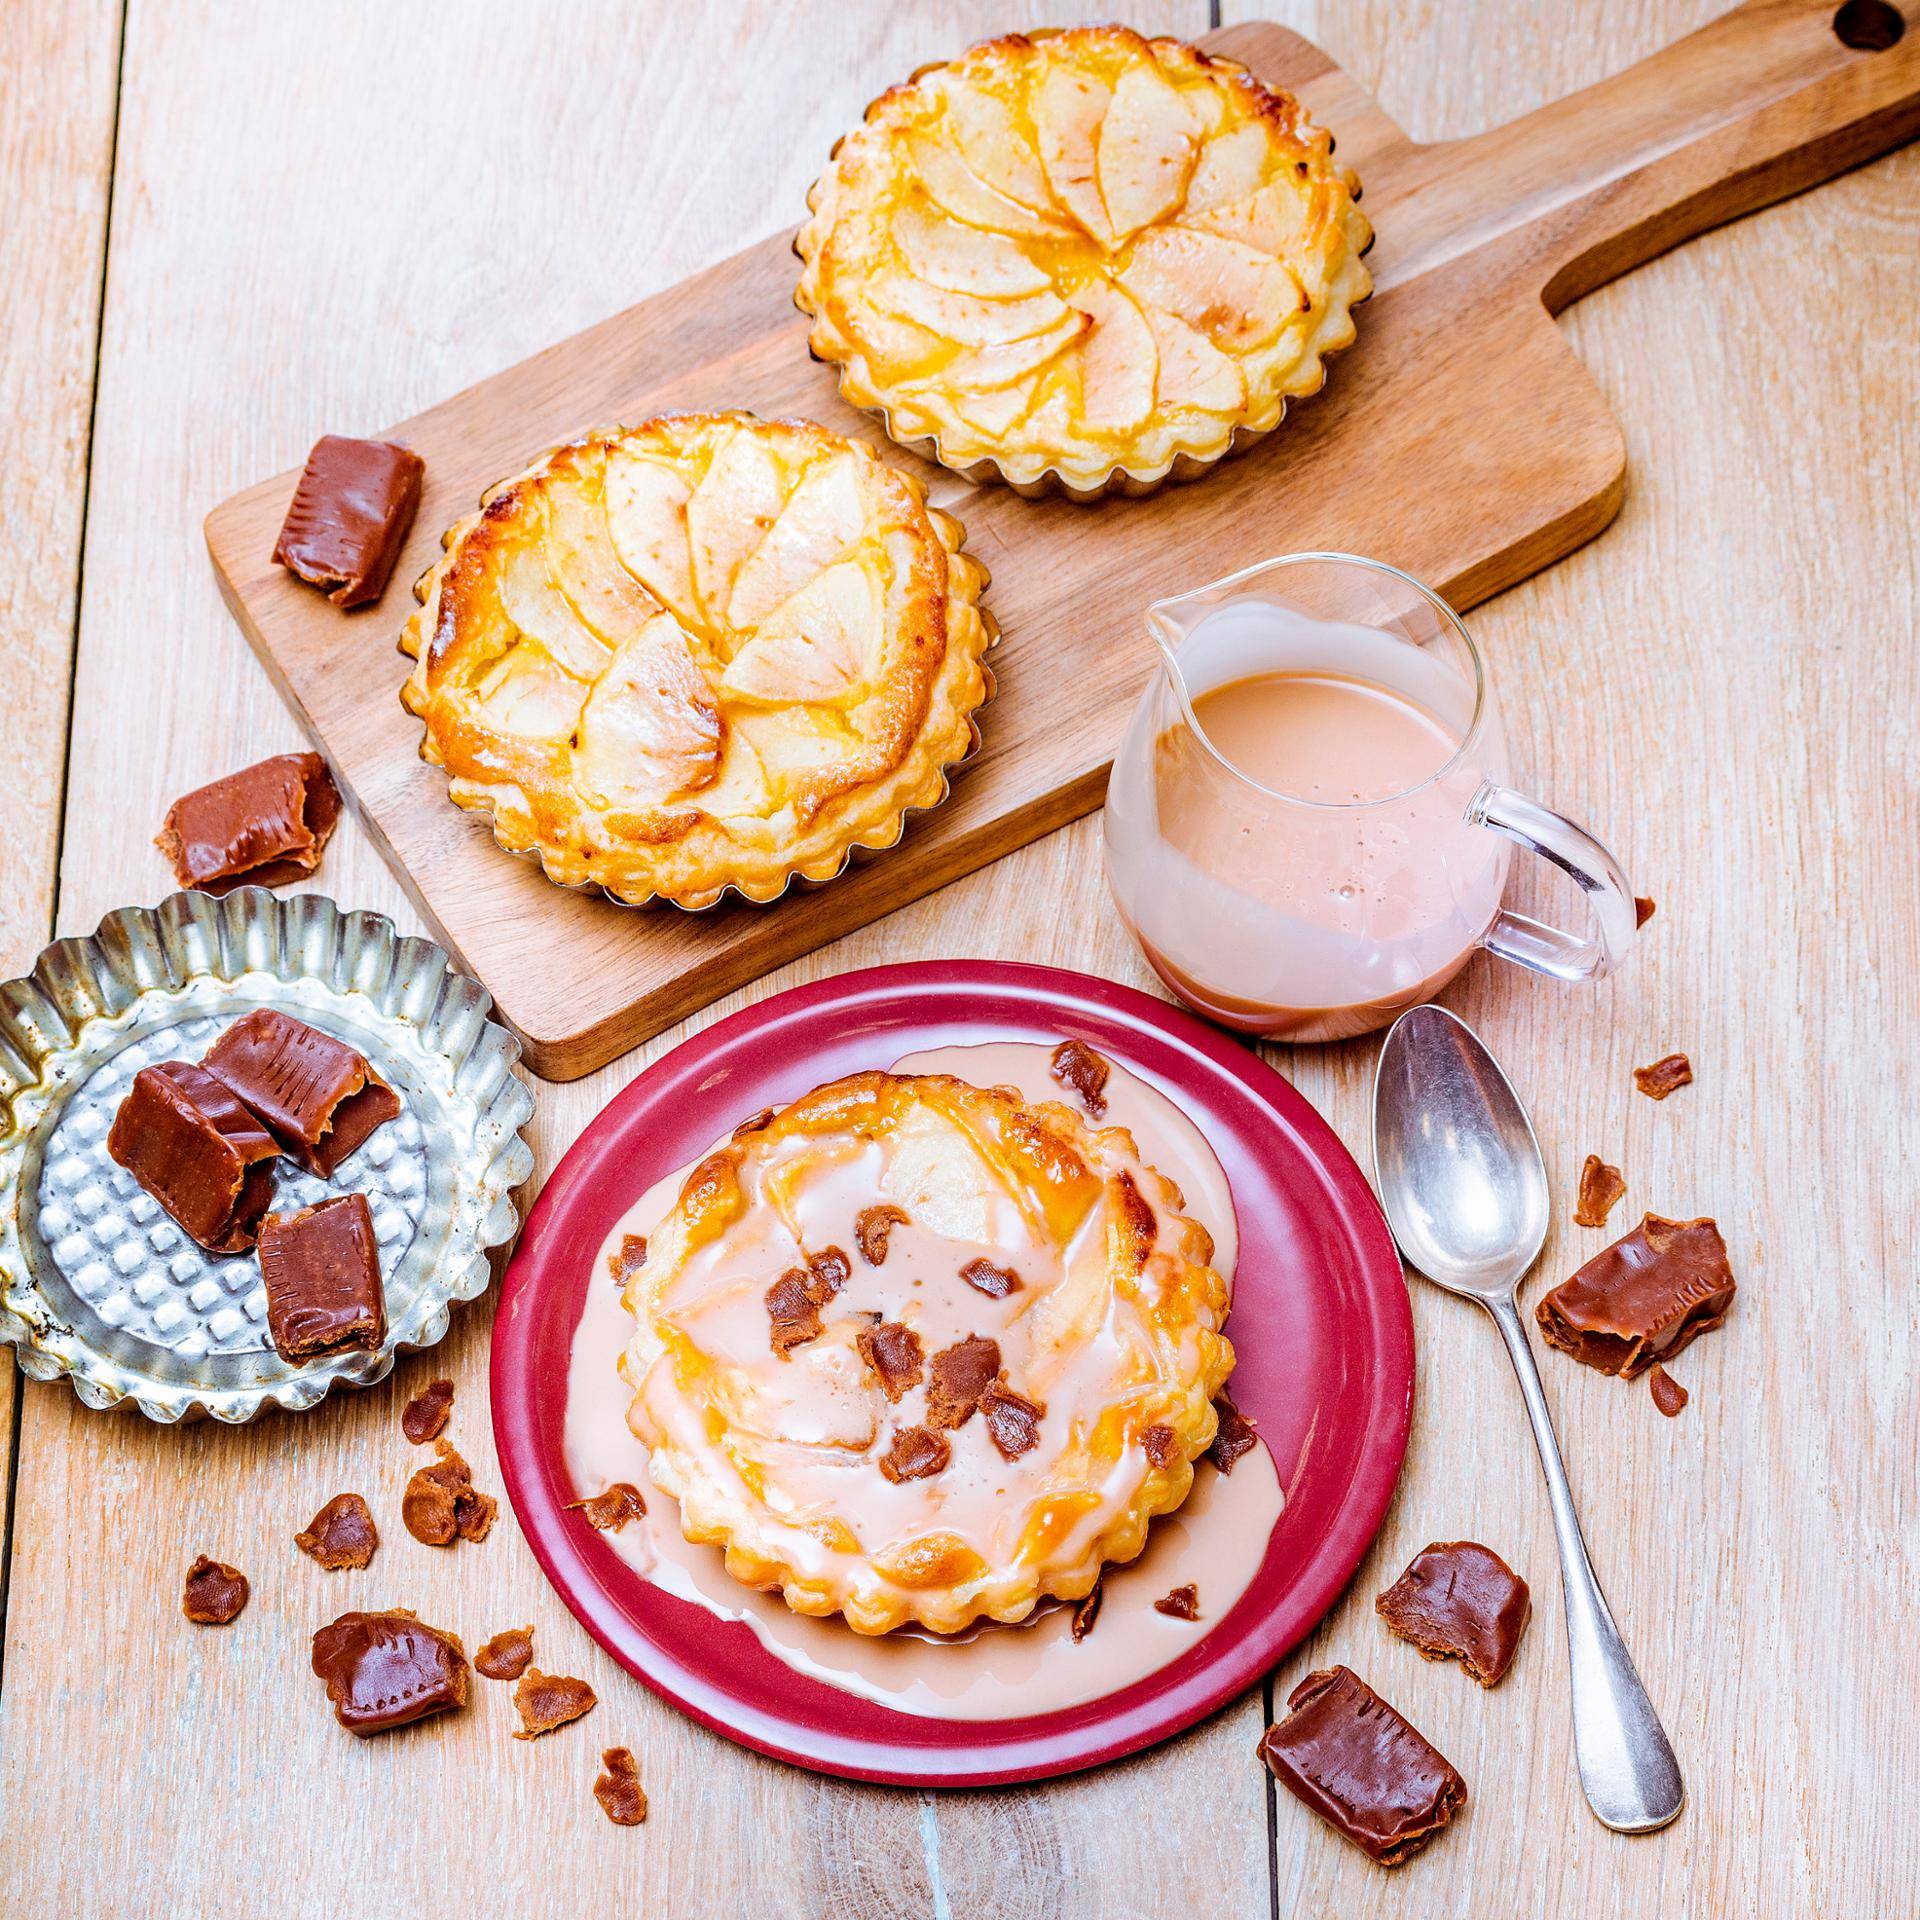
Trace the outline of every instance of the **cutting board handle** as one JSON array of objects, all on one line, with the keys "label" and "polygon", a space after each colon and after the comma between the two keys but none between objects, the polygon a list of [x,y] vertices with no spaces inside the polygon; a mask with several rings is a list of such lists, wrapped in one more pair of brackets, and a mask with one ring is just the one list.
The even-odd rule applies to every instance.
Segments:
[{"label": "cutting board handle", "polygon": [[[1452,230],[1450,251],[1493,245],[1516,249],[1510,265],[1532,277],[1551,312],[1699,232],[1732,220],[1861,163],[1920,134],[1920,0],[1751,0],[1627,71],[1484,135],[1442,149],[1427,211]],[[1841,28],[1855,39],[1898,37],[1892,46],[1869,51],[1844,44]]]}]

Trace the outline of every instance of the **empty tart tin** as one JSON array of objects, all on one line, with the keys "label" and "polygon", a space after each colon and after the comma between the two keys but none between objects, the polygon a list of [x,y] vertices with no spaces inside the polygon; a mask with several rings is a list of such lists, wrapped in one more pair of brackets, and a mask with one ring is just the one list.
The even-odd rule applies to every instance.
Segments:
[{"label": "empty tart tin", "polygon": [[[203,1414],[238,1423],[271,1406],[305,1410],[340,1383],[363,1387],[387,1376],[398,1349],[433,1346],[446,1334],[451,1302],[478,1297],[491,1280],[490,1249],[506,1247],[519,1227],[514,1192],[532,1173],[533,1153],[521,1134],[535,1103],[514,1070],[519,1044],[490,1017],[492,998],[438,947],[372,912],[344,912],[328,898],[241,888],[220,898],[193,891],[107,915],[93,935],[50,944],[29,975],[0,986],[0,1335],[36,1380],[66,1375],[85,1404],[104,1410],[128,1401],[164,1424]],[[160,1060],[199,1060],[231,1021],[260,1006],[273,1006],[355,1046],[404,1101],[403,1110],[323,1181],[280,1159],[273,1209],[287,1212],[341,1192],[367,1194],[378,1241],[389,1329],[383,1346],[290,1365],[271,1346],[258,1258],[205,1252],[106,1153],[107,1130],[136,1073]]]}]

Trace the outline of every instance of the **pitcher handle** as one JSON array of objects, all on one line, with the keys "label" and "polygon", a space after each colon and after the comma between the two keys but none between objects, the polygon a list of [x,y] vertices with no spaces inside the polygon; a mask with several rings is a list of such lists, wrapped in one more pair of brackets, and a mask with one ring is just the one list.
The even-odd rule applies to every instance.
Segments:
[{"label": "pitcher handle", "polygon": [[1469,808],[1468,821],[1495,829],[1569,874],[1587,898],[1593,930],[1589,936],[1576,935],[1503,908],[1482,940],[1488,951],[1536,971],[1566,980],[1597,980],[1611,973],[1625,958],[1637,933],[1638,916],[1629,880],[1611,851],[1576,824],[1516,791],[1487,782]]}]

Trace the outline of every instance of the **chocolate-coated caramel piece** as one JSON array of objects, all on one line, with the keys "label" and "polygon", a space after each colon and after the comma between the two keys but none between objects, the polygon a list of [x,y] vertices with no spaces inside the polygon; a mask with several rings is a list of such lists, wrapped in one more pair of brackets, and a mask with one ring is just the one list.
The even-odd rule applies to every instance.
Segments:
[{"label": "chocolate-coated caramel piece", "polygon": [[311,1665],[323,1682],[338,1722],[362,1738],[467,1704],[470,1671],[459,1637],[427,1625],[406,1609],[383,1612],[348,1612],[313,1634]]},{"label": "chocolate-coated caramel piece", "polygon": [[1486,1688],[1497,1684],[1509,1669],[1530,1616],[1530,1588],[1495,1552],[1473,1541],[1430,1544],[1413,1560],[1399,1579],[1376,1599],[1376,1611],[1391,1630],[1432,1660],[1458,1659],[1473,1678]]},{"label": "chocolate-coated caramel piece", "polygon": [[1700,1334],[1721,1325],[1737,1291],[1722,1237],[1710,1217],[1680,1223],[1648,1214],[1636,1228],[1595,1256],[1541,1299],[1535,1315],[1548,1342],[1602,1372],[1634,1378],[1658,1359],[1673,1357]]},{"label": "chocolate-coated caramel piece", "polygon": [[379,599],[412,523],[420,496],[425,463],[411,450],[393,443],[327,435],[315,443],[297,485],[272,557],[301,579],[326,591],[337,606],[350,609]]},{"label": "chocolate-coated caramel piece", "polygon": [[272,886],[303,877],[314,870],[338,822],[342,803],[322,757],[309,752],[275,756],[194,790],[172,804],[156,842],[182,886],[218,893],[240,883]]},{"label": "chocolate-coated caramel piece", "polygon": [[202,1064],[252,1110],[298,1164],[320,1178],[331,1178],[338,1166],[379,1128],[401,1112],[401,1100],[354,1047],[275,1008],[254,1009],[228,1028],[207,1053]]},{"label": "chocolate-coated caramel piece", "polygon": [[273,1191],[272,1163],[280,1147],[223,1083],[193,1063],[173,1061],[142,1068],[116,1113],[107,1140],[109,1155],[139,1183],[196,1242],[214,1253],[237,1253],[253,1246]]},{"label": "chocolate-coated caramel piece", "polygon": [[325,1200],[291,1215],[269,1215],[260,1227],[259,1256],[267,1303],[269,1332],[275,1349],[285,1359],[296,1362],[348,1349],[378,1350],[386,1336],[386,1319],[377,1243],[366,1197],[358,1193]]},{"label": "chocolate-coated caramel piece", "polygon": [[1429,1844],[1467,1802],[1467,1788],[1460,1774],[1414,1727],[1343,1665],[1310,1674],[1289,1696],[1289,1717],[1267,1730],[1257,1750],[1275,1776],[1334,1829],[1381,1864],[1396,1867]]}]

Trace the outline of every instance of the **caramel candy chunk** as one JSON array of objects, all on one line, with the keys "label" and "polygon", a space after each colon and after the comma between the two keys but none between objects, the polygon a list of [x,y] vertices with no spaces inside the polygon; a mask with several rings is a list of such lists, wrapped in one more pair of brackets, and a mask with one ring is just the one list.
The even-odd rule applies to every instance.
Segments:
[{"label": "caramel candy chunk", "polygon": [[629,1279],[644,1266],[647,1256],[647,1240],[643,1235],[625,1234],[618,1251],[609,1257],[609,1268],[615,1284],[624,1290]]},{"label": "caramel candy chunk", "polygon": [[1088,1116],[1096,1120],[1103,1117],[1106,1109],[1104,1089],[1110,1075],[1110,1062],[1084,1042],[1072,1038],[1057,1046],[1050,1056],[1049,1071],[1052,1078],[1073,1092],[1079,1099]]},{"label": "caramel candy chunk", "polygon": [[618,1747],[603,1751],[603,1771],[594,1784],[594,1796],[610,1821],[617,1826],[633,1826],[645,1822],[648,1811],[647,1797],[639,1782],[635,1757],[628,1748]]},{"label": "caramel candy chunk", "polygon": [[247,1604],[251,1588],[245,1575],[233,1567],[200,1554],[191,1564],[185,1579],[182,1607],[185,1617],[193,1623],[224,1625],[234,1620]]},{"label": "caramel candy chunk", "polygon": [[1290,1715],[1265,1733],[1257,1751],[1275,1776],[1334,1829],[1382,1865],[1397,1866],[1426,1847],[1453,1819],[1468,1799],[1466,1784],[1455,1768],[1393,1708],[1343,1665],[1310,1674],[1289,1696]]},{"label": "caramel candy chunk", "polygon": [[1000,1374],[979,1397],[978,1406],[992,1442],[1003,1458],[1013,1461],[1031,1450],[1038,1443],[1039,1425],[1046,1408],[1008,1387],[1004,1374]]},{"label": "caramel candy chunk", "polygon": [[348,1612],[313,1634],[311,1665],[322,1681],[339,1724],[360,1737],[367,1737],[466,1704],[471,1674],[459,1636],[424,1624],[408,1609],[394,1609],[386,1612]]},{"label": "caramel candy chunk", "polygon": [[1154,1610],[1169,1617],[1191,1622],[1198,1619],[1197,1588],[1193,1583],[1188,1583],[1172,1590],[1167,1595],[1153,1603]]},{"label": "caramel candy chunk", "polygon": [[814,1288],[822,1303],[836,1295],[845,1284],[851,1273],[851,1264],[845,1252],[836,1246],[829,1246],[812,1255],[809,1260],[808,1269],[813,1278]]},{"label": "caramel candy chunk", "polygon": [[1535,1314],[1548,1342],[1602,1372],[1634,1378],[1658,1359],[1672,1358],[1701,1334],[1721,1325],[1737,1291],[1718,1226],[1709,1217],[1681,1223],[1648,1214],[1635,1229],[1599,1253],[1541,1299]]},{"label": "caramel candy chunk", "polygon": [[1589,1154],[1584,1161],[1579,1181],[1574,1219],[1577,1225],[1588,1227],[1603,1227],[1610,1212],[1626,1192],[1626,1184],[1619,1168],[1603,1162],[1597,1155]]},{"label": "caramel candy chunk", "polygon": [[1071,1622],[1071,1638],[1076,1644],[1084,1640],[1094,1627],[1103,1601],[1103,1583],[1097,1579],[1094,1586],[1075,1606]]},{"label": "caramel candy chunk", "polygon": [[896,1402],[924,1377],[924,1350],[918,1334],[900,1322],[883,1321],[857,1334],[856,1345],[863,1361],[876,1378],[889,1402]]},{"label": "caramel candy chunk", "polygon": [[142,1068],[117,1111],[106,1141],[110,1156],[137,1181],[196,1242],[214,1253],[237,1253],[253,1246],[274,1190],[272,1163],[281,1149],[222,1082],[192,1063],[173,1061]]},{"label": "caramel candy chunk", "polygon": [[931,1360],[927,1393],[928,1421],[934,1429],[953,1430],[964,1425],[1000,1372],[1000,1352],[996,1341],[975,1334],[936,1353]]},{"label": "caramel candy chunk", "polygon": [[897,1225],[909,1224],[909,1217],[901,1208],[890,1204],[880,1204],[863,1209],[856,1218],[854,1230],[856,1243],[863,1259],[868,1265],[877,1267],[883,1264],[887,1256],[892,1228]]},{"label": "caramel candy chunk", "polygon": [[530,1665],[517,1683],[512,1701],[524,1724],[512,1736],[523,1741],[537,1738],[583,1716],[598,1703],[593,1687],[580,1678],[545,1674]]},{"label": "caramel candy chunk", "polygon": [[1474,1541],[1429,1544],[1411,1563],[1395,1583],[1376,1598],[1376,1610],[1389,1629],[1431,1660],[1457,1659],[1483,1688],[1496,1685],[1509,1669],[1530,1616],[1529,1586],[1496,1553]]},{"label": "caramel candy chunk", "polygon": [[1165,1470],[1175,1465],[1182,1456],[1174,1429],[1162,1424],[1155,1424],[1143,1429],[1141,1436],[1142,1444],[1152,1465],[1158,1469]]},{"label": "caramel candy chunk", "polygon": [[1017,1273],[1009,1268],[1003,1268],[980,1256],[961,1268],[961,1279],[978,1291],[992,1299],[1002,1299],[1021,1289],[1022,1283]]},{"label": "caramel candy chunk", "polygon": [[623,1481],[610,1484],[597,1496],[568,1503],[568,1510],[579,1510],[595,1529],[605,1532],[619,1532],[629,1521],[645,1516],[646,1508],[643,1496],[633,1484]]},{"label": "caramel candy chunk", "polygon": [[410,528],[420,499],[425,463],[411,450],[393,443],[328,435],[315,442],[297,485],[271,558],[304,581],[323,590],[337,606],[348,610],[377,600],[383,592]]},{"label": "caramel candy chunk", "polygon": [[364,1497],[357,1493],[342,1493],[331,1498],[314,1517],[307,1527],[294,1536],[296,1546],[327,1570],[364,1569],[369,1564],[378,1545],[378,1532]]},{"label": "caramel candy chunk", "polygon": [[1634,903],[1636,918],[1636,931],[1644,927],[1653,916],[1656,910],[1656,902],[1649,897],[1635,896]]},{"label": "caramel candy chunk", "polygon": [[765,1297],[771,1323],[770,1343],[774,1351],[784,1357],[792,1348],[818,1338],[823,1330],[821,1310],[839,1291],[852,1271],[846,1254],[834,1246],[813,1255],[806,1266],[790,1268],[770,1286]]},{"label": "caramel candy chunk", "polygon": [[532,1660],[534,1627],[530,1624],[521,1628],[510,1628],[492,1636],[476,1651],[473,1663],[476,1671],[489,1680],[504,1682],[520,1679]]},{"label": "caramel candy chunk", "polygon": [[905,1480],[931,1477],[943,1471],[951,1460],[951,1447],[945,1435],[923,1426],[913,1426],[896,1431],[887,1453],[879,1461],[881,1473],[891,1483],[897,1484]]},{"label": "caramel candy chunk", "polygon": [[448,1546],[456,1537],[475,1543],[487,1537],[497,1511],[497,1501],[473,1488],[470,1465],[447,1441],[436,1441],[437,1460],[413,1473],[402,1499],[402,1520],[408,1531],[425,1545]]},{"label": "caramel candy chunk", "polygon": [[228,1086],[280,1142],[284,1151],[307,1171],[325,1180],[380,1127],[400,1113],[402,1102],[353,1047],[278,1010],[259,1007],[229,1027],[204,1057],[203,1066]]},{"label": "caramel candy chunk", "polygon": [[413,1444],[423,1444],[439,1435],[448,1422],[455,1391],[453,1382],[437,1378],[407,1401],[402,1411],[401,1424],[406,1439]]},{"label": "caramel candy chunk", "polygon": [[1257,1440],[1255,1429],[1225,1393],[1215,1396],[1213,1404],[1218,1420],[1216,1434],[1207,1451],[1207,1456],[1220,1473],[1229,1474],[1237,1461],[1254,1447]]},{"label": "caramel candy chunk", "polygon": [[1688,1390],[1676,1380],[1660,1364],[1655,1363],[1648,1373],[1651,1396],[1658,1411],[1668,1418],[1676,1417],[1689,1401]]},{"label": "caramel candy chunk", "polygon": [[289,1215],[268,1215],[259,1228],[259,1258],[267,1300],[269,1333],[281,1357],[296,1362],[349,1349],[378,1350],[385,1340],[387,1328],[377,1243],[366,1196],[358,1193],[328,1199]]},{"label": "caramel candy chunk", "polygon": [[182,886],[221,894],[236,884],[275,886],[313,873],[338,822],[342,804],[322,756],[304,752],[272,757],[188,793],[173,804],[155,841]]},{"label": "caramel candy chunk", "polygon": [[1694,1077],[1688,1056],[1684,1053],[1673,1053],[1647,1066],[1633,1068],[1633,1076],[1637,1089],[1654,1100],[1663,1100],[1679,1088],[1691,1083]]}]

